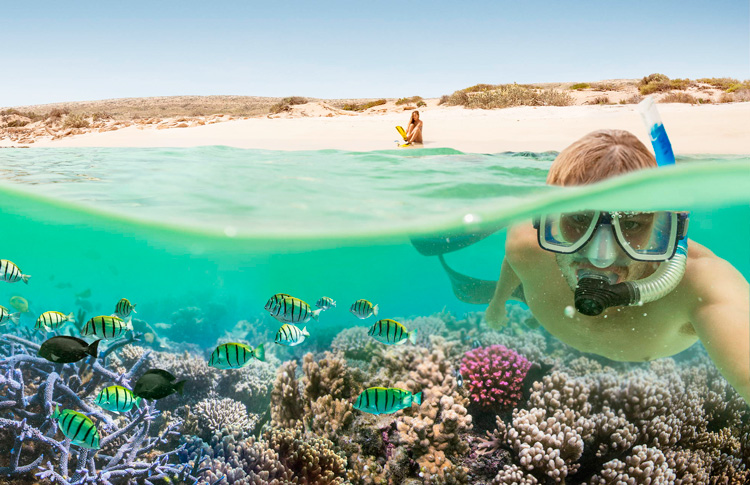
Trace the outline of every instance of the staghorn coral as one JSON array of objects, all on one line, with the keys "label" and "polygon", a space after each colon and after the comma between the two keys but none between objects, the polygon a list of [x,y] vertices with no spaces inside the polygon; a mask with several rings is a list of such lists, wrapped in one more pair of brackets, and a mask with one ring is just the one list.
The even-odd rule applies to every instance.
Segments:
[{"label": "staghorn coral", "polygon": [[483,408],[503,409],[513,407],[522,398],[522,383],[531,366],[530,362],[521,355],[500,345],[493,345],[488,347],[481,347],[465,353],[461,365],[461,373],[465,380],[465,385],[473,403]]}]

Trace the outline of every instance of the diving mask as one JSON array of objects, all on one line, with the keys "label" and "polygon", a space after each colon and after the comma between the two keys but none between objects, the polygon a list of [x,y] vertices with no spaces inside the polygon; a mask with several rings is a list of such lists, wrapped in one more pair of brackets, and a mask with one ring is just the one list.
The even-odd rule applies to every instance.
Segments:
[{"label": "diving mask", "polygon": [[688,225],[688,214],[683,212],[664,211],[646,212],[620,211],[587,211],[547,214],[535,219],[534,226],[537,230],[539,246],[548,251],[565,254],[572,254],[582,250],[594,266],[604,268],[614,263],[617,256],[614,241],[632,260],[652,262],[666,261],[674,256],[679,241],[686,237]]}]

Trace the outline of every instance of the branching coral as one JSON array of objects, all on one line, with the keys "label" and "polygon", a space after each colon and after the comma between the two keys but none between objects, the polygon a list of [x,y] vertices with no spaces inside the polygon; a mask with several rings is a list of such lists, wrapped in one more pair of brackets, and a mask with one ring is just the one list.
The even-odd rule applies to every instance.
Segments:
[{"label": "branching coral", "polygon": [[480,407],[500,409],[513,407],[522,398],[522,383],[531,366],[530,362],[523,356],[500,345],[493,345],[488,347],[482,347],[466,352],[461,364],[461,373],[464,378],[465,385],[472,401]]},{"label": "branching coral", "polygon": [[[35,356],[40,345],[12,335],[2,335],[5,358],[0,360],[0,386],[7,399],[0,404],[0,409],[7,418],[0,418],[0,424],[12,450],[9,467],[0,468],[0,473],[14,476],[36,471],[37,478],[65,485],[77,485],[92,483],[108,485],[141,480],[149,483],[163,479],[176,479],[195,484],[199,463],[179,465],[169,462],[181,452],[180,448],[164,452],[158,451],[160,446],[169,442],[176,434],[182,422],[174,421],[157,434],[152,432],[152,423],[158,414],[153,404],[145,403],[124,422],[120,424],[81,398],[93,394],[98,385],[105,382],[129,387],[132,379],[146,361],[147,354],[133,364],[130,370],[123,374],[115,373],[104,366],[109,353],[118,343],[113,344],[91,363],[84,361],[73,364],[54,364]],[[101,448],[98,452],[72,445],[69,439],[56,439],[57,426],[51,418],[52,408],[58,407],[78,409],[95,419],[100,430],[105,432],[100,441]],[[25,376],[33,376],[41,382],[35,389],[27,388]],[[108,446],[123,438],[122,445],[118,447]]]}]

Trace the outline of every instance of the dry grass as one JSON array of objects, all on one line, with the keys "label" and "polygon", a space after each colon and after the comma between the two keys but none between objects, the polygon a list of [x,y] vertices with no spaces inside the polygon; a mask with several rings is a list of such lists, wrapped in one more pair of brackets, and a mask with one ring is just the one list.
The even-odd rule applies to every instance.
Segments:
[{"label": "dry grass", "polygon": [[341,109],[349,111],[363,111],[370,108],[377,106],[384,105],[388,102],[385,98],[376,100],[364,103],[344,103],[341,107]]},{"label": "dry grass", "polygon": [[[508,84],[504,85],[494,85],[492,89],[487,88],[491,85],[479,85],[457,91],[449,96],[443,96],[439,104],[459,105],[474,109],[485,109],[502,108],[516,106],[567,106],[573,104],[573,98],[567,93],[551,89],[542,89],[529,85]],[[482,88],[477,91],[477,86]]]},{"label": "dry grass", "polygon": [[591,84],[587,83],[577,83],[572,85],[569,89],[572,90],[578,90],[587,89],[592,87]]},{"label": "dry grass", "polygon": [[594,105],[606,105],[613,104],[608,96],[598,96],[592,100],[587,103],[587,104]]},{"label": "dry grass", "polygon": [[659,103],[679,103],[698,104],[702,101],[689,94],[684,92],[670,92],[658,100]]},{"label": "dry grass", "polygon": [[641,102],[644,98],[642,95],[638,94],[634,94],[628,98],[624,99],[619,102],[619,104],[637,104]]},{"label": "dry grass", "polygon": [[269,112],[273,114],[277,114],[284,111],[290,111],[292,105],[300,105],[308,103],[308,99],[303,97],[297,96],[290,96],[292,97],[287,97],[276,103],[269,108]]},{"label": "dry grass", "polygon": [[406,104],[418,104],[419,102],[423,102],[423,98],[420,96],[411,96],[413,97],[404,98],[400,98],[394,103],[398,106]]}]

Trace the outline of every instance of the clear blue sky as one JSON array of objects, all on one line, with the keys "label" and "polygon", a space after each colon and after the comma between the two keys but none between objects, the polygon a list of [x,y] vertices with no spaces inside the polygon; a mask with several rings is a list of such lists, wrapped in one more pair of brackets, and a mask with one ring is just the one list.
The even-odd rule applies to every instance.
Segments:
[{"label": "clear blue sky", "polygon": [[657,71],[675,77],[722,77],[750,78],[750,3],[746,0],[559,1],[323,1],[307,0],[227,1],[101,1],[3,2],[0,11],[3,50],[0,56],[0,106],[125,97],[222,94],[268,96],[300,95],[320,98],[424,96],[435,97],[478,83],[589,81],[614,78],[637,78]]}]

